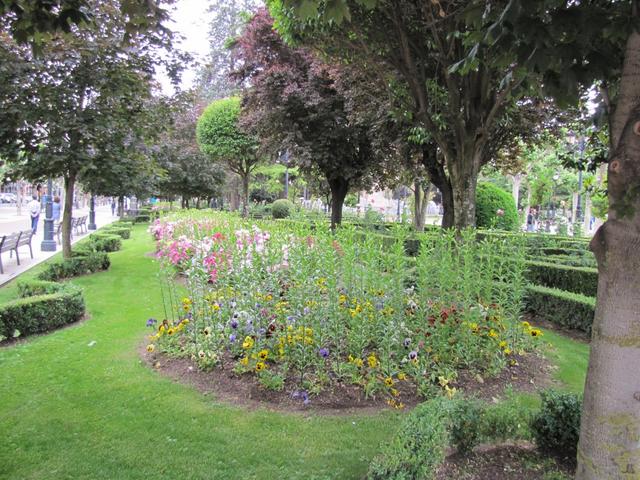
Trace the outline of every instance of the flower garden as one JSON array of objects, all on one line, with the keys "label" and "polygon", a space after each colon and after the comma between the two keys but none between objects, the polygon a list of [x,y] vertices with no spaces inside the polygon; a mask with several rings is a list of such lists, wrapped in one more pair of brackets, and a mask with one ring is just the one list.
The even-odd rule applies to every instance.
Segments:
[{"label": "flower garden", "polygon": [[156,242],[156,257],[159,263],[163,319],[148,318],[149,338],[146,351],[190,359],[202,370],[222,369],[258,381],[262,389],[283,392],[304,405],[313,403],[315,398],[342,385],[355,386],[365,398],[384,399],[392,408],[401,409],[414,398],[455,397],[459,391],[458,378],[462,370],[485,376],[495,375],[536,348],[542,332],[520,318],[526,285],[524,243],[520,237],[475,239],[475,232],[425,234],[416,257],[405,255],[409,232],[400,227],[384,238],[346,227],[333,234],[325,226],[291,222],[251,222],[229,215],[186,212],[161,218],[149,228]]}]

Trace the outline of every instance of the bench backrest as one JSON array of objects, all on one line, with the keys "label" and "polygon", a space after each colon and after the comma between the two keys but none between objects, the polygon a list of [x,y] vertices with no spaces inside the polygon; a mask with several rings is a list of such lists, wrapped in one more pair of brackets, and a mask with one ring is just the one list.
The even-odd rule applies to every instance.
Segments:
[{"label": "bench backrest", "polygon": [[72,218],[71,221],[71,227],[73,227],[77,226],[80,219],[78,218]]},{"label": "bench backrest", "polygon": [[15,249],[18,245],[19,240],[22,232],[16,232],[18,233],[13,233],[5,236],[4,240],[1,247],[1,251],[3,252]]},{"label": "bench backrest", "polygon": [[25,230],[23,231],[22,231],[18,241],[17,246],[21,246],[30,244],[33,236],[33,231],[31,230]]}]

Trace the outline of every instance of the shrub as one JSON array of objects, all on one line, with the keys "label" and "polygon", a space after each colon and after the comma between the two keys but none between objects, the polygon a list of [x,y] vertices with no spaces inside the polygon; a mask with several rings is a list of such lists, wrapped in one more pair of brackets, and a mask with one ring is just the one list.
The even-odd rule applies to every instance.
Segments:
[{"label": "shrub", "polygon": [[59,291],[63,288],[62,284],[54,282],[41,280],[31,280],[27,281],[22,281],[18,283],[18,294],[20,298],[30,297],[38,295],[42,295],[55,293]]},{"label": "shrub", "polygon": [[110,265],[110,261],[106,252],[97,252],[86,249],[91,247],[85,247],[73,253],[72,258],[50,263],[46,269],[38,275],[38,280],[55,281],[80,275],[108,269]]},{"label": "shrub", "polygon": [[534,284],[558,289],[581,294],[587,296],[595,297],[597,292],[598,272],[595,268],[569,266],[545,262],[527,261],[527,279]]},{"label": "shrub", "polygon": [[119,235],[107,233],[94,233],[89,237],[91,242],[92,242],[95,250],[101,252],[112,252],[120,250],[122,246],[122,239]]},{"label": "shrub", "polygon": [[102,233],[120,236],[122,239],[130,239],[131,227],[108,226],[100,230],[100,233]]},{"label": "shrub", "polygon": [[570,458],[575,458],[579,436],[582,402],[581,398],[571,393],[562,393],[551,390],[541,393],[542,405],[540,410],[532,417],[531,428],[536,444],[540,450],[563,455]]},{"label": "shrub", "polygon": [[[58,292],[25,297],[12,301],[0,306],[0,336],[9,337],[13,336],[17,330],[21,335],[27,335],[45,332],[79,320],[84,315],[85,309],[84,300],[80,289],[71,285],[60,285]],[[45,290],[56,290],[52,285],[45,286],[43,282],[33,282],[32,286],[23,284],[22,293],[30,293]]]},{"label": "shrub", "polygon": [[477,184],[476,201],[476,223],[478,227],[493,228],[503,230],[514,231],[518,230],[519,224],[517,209],[512,195],[496,186],[492,184],[483,182]]},{"label": "shrub", "polygon": [[551,288],[535,285],[528,286],[525,303],[527,310],[546,320],[563,327],[580,330],[590,335],[595,311],[595,298]]},{"label": "shrub", "polygon": [[146,223],[150,222],[151,218],[151,215],[147,214],[139,214],[135,217],[134,222],[135,223]]},{"label": "shrub", "polygon": [[279,199],[274,202],[271,206],[271,210],[273,218],[277,219],[289,217],[295,207],[294,207],[293,203],[286,199]]},{"label": "shrub", "polygon": [[452,419],[450,433],[451,442],[459,452],[465,454],[471,451],[478,443],[482,432],[482,421],[484,413],[483,405],[478,400],[458,401],[452,409]]},{"label": "shrub", "polygon": [[399,480],[420,479],[429,480],[434,478],[437,467],[441,464],[445,457],[445,449],[448,443],[448,436],[447,425],[449,418],[447,411],[449,401],[441,397],[424,403],[415,408],[405,419],[397,434],[389,443],[384,445],[381,453],[374,458],[369,467],[367,480]]}]

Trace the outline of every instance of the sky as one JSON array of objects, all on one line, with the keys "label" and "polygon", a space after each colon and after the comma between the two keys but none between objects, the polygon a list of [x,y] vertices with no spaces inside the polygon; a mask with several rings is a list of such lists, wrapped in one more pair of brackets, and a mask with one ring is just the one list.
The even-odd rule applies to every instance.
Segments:
[{"label": "sky", "polygon": [[[179,48],[188,52],[198,60],[202,62],[209,50],[208,31],[208,24],[212,14],[207,13],[208,3],[206,0],[178,0],[174,5],[173,11],[171,14],[172,21],[168,25],[173,31],[186,38],[179,44]],[[183,71],[182,88],[188,88],[192,85],[195,78],[195,69]],[[166,75],[159,72],[158,79],[162,86],[163,93],[172,93],[172,88]]]}]

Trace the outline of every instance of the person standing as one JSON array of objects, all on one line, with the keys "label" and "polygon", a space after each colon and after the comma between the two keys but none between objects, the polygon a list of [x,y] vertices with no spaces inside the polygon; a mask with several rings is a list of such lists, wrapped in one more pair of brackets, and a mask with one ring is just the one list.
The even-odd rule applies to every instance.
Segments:
[{"label": "person standing", "polygon": [[527,216],[527,220],[526,224],[527,228],[527,232],[535,232],[535,222],[536,224],[535,213],[536,213],[535,209],[530,209],[530,210]]},{"label": "person standing", "polygon": [[115,216],[116,205],[116,201],[115,198],[112,198],[111,205],[112,216]]},{"label": "person standing", "polygon": [[31,228],[35,236],[37,229],[38,223],[41,210],[41,205],[38,199],[37,195],[33,195],[31,200],[28,205],[28,210],[30,214],[31,220]]},{"label": "person standing", "polygon": [[59,196],[55,196],[53,200],[52,209],[52,218],[54,223],[58,223],[60,222],[61,210],[60,198]]}]

